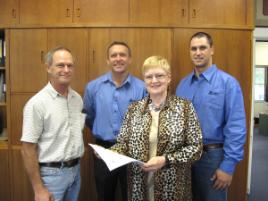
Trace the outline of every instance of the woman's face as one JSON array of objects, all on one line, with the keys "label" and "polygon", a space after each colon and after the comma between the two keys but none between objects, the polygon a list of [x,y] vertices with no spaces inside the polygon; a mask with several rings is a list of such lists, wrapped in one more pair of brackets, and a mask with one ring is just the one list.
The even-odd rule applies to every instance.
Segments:
[{"label": "woman's face", "polygon": [[154,67],[156,68],[151,68],[145,71],[144,74],[144,79],[146,88],[150,96],[160,95],[164,95],[166,93],[171,80],[170,75],[170,74],[166,72],[163,68],[159,67]]}]

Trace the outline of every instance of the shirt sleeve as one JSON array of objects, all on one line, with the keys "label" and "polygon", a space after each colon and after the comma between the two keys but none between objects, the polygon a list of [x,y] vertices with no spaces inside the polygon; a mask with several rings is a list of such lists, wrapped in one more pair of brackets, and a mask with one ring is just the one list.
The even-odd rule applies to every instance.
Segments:
[{"label": "shirt sleeve", "polygon": [[43,117],[42,112],[40,108],[40,104],[35,104],[33,100],[32,102],[31,99],[25,106],[23,112],[23,124],[21,141],[33,143],[37,143],[42,133],[43,129]]},{"label": "shirt sleeve", "polygon": [[244,149],[244,145],[246,137],[246,119],[245,115],[244,102],[242,92],[238,82],[234,79],[228,79],[227,84],[225,100],[226,105],[225,106],[225,121],[226,123],[223,129],[224,139],[224,159],[220,165],[220,169],[230,174],[234,172],[236,164],[243,159]]},{"label": "shirt sleeve", "polygon": [[83,113],[87,114],[86,115],[86,125],[92,130],[95,117],[95,113],[94,94],[94,89],[93,84],[91,84],[89,83],[86,88],[83,100],[84,102],[83,109]]}]

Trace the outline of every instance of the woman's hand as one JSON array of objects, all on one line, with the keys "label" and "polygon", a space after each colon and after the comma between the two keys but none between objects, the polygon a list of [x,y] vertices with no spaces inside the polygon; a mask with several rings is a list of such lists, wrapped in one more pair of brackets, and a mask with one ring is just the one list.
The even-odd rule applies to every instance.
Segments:
[{"label": "woman's hand", "polygon": [[141,166],[142,169],[147,172],[151,171],[154,172],[160,169],[164,166],[165,166],[166,162],[166,160],[164,156],[155,156],[157,157],[152,157],[149,161]]}]

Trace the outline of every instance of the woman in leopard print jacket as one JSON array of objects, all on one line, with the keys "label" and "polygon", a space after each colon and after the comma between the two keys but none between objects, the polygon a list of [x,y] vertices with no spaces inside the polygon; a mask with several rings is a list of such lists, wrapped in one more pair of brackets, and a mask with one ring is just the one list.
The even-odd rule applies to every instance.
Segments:
[{"label": "woman in leopard print jacket", "polygon": [[142,100],[135,102],[130,105],[126,114],[116,143],[111,149],[115,151],[126,155],[144,162],[143,166],[132,162],[128,167],[128,199],[132,201],[191,201],[191,164],[200,158],[202,147],[202,138],[201,131],[197,117],[192,104],[186,100],[172,95],[168,95],[168,88],[171,80],[170,67],[166,59],[159,56],[152,56],[145,60],[143,67],[143,72],[145,83],[149,96]]}]

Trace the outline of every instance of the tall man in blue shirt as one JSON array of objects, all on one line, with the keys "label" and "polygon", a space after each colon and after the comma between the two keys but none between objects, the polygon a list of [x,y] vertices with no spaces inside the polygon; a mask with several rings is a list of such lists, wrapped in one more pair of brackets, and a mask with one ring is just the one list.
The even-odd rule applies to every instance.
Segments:
[{"label": "tall man in blue shirt", "polygon": [[[124,116],[129,104],[134,101],[142,99],[146,93],[144,83],[137,78],[129,74],[128,67],[131,62],[131,51],[129,47],[126,43],[116,41],[109,45],[107,52],[107,65],[109,66],[111,71],[88,83],[84,97],[84,110],[87,114],[86,123],[91,130],[96,139],[96,144],[108,148],[115,144],[116,139]],[[120,181],[120,186],[122,194],[122,200],[127,200],[127,184],[126,165],[111,172],[110,172],[102,160],[94,156],[94,169],[96,186],[98,198],[98,201],[114,201],[117,183],[117,181]]]},{"label": "tall man in blue shirt", "polygon": [[212,57],[214,53],[212,37],[208,34],[203,32],[198,32],[191,37],[190,44],[190,56],[195,67],[193,72],[182,80],[178,86],[176,91],[176,95],[187,98],[192,101],[199,118],[202,130],[203,138],[203,153],[201,159],[194,164],[192,168],[192,175],[193,197],[193,201],[223,201],[227,200],[227,189],[231,183],[236,164],[243,158],[243,147],[245,142],[246,130],[244,104],[242,92],[238,81],[230,75],[218,69],[216,65],[212,63]]}]

